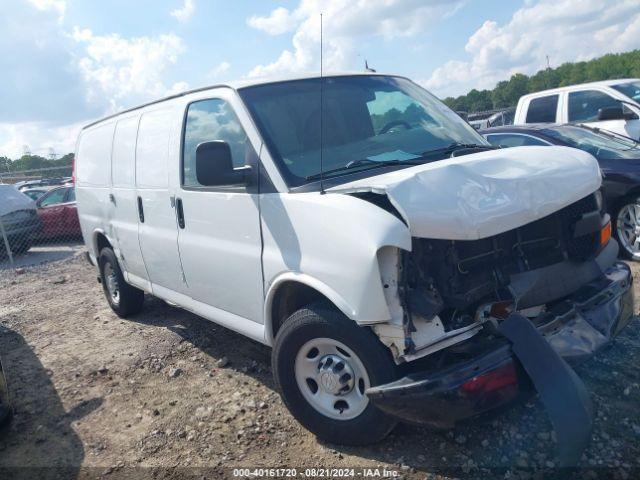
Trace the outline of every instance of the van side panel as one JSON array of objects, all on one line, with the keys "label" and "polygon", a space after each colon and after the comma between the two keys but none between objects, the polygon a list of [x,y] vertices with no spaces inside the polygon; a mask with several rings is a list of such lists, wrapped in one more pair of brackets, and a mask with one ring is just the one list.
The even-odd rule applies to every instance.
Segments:
[{"label": "van side panel", "polygon": [[163,287],[168,291],[179,293],[186,293],[178,250],[178,235],[174,193],[170,190],[169,175],[177,176],[179,161],[177,154],[169,156],[172,134],[172,127],[181,117],[174,104],[165,104],[151,110],[143,111],[138,129],[136,149],[136,192],[143,210],[144,222],[139,223],[139,241],[146,270],[154,292],[155,285]]},{"label": "van side panel", "polygon": [[113,239],[113,234],[109,220],[110,210],[109,195],[110,191],[111,151],[115,122],[111,121],[107,123],[101,123],[82,132],[79,140],[76,158],[76,193],[78,213],[83,236],[89,252],[97,258],[98,254],[94,240],[96,231],[103,231],[108,238]]},{"label": "van side panel", "polygon": [[113,144],[111,173],[112,179],[112,200],[110,206],[110,222],[113,229],[113,237],[115,252],[119,259],[127,281],[148,291],[151,290],[139,243],[138,234],[139,223],[135,185],[135,155],[137,131],[140,115],[137,114],[129,117],[118,119],[115,129]]}]

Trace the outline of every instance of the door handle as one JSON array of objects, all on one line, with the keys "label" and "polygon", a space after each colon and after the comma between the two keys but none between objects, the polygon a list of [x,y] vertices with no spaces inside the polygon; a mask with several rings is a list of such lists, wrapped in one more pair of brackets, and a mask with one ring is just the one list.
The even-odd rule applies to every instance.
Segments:
[{"label": "door handle", "polygon": [[116,203],[115,197],[111,192],[109,195],[109,201],[115,205]]},{"label": "door handle", "polygon": [[137,202],[139,219],[141,223],[144,223],[145,219],[144,217],[144,213],[142,199],[139,195],[137,198]]},{"label": "door handle", "polygon": [[178,224],[181,229],[185,229],[185,223],[183,207],[183,203],[181,198],[176,198],[175,203],[176,201],[176,212],[177,216]]}]

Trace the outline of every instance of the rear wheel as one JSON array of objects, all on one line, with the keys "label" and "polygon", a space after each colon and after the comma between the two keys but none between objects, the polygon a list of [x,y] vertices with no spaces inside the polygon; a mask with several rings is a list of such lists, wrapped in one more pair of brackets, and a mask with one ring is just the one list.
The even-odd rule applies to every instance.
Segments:
[{"label": "rear wheel", "polygon": [[374,443],[384,438],[395,427],[396,421],[374,406],[364,393],[368,387],[390,382],[396,379],[395,366],[388,351],[370,330],[359,326],[328,305],[316,304],[297,311],[285,323],[278,333],[273,351],[272,361],[275,380],[285,403],[296,419],[306,428],[323,440],[338,444],[359,445]]},{"label": "rear wheel", "polygon": [[137,313],[142,310],[144,299],[144,292],[126,283],[114,252],[111,248],[106,247],[101,250],[98,261],[102,286],[108,302],[114,312],[119,316],[123,318]]},{"label": "rear wheel", "polygon": [[640,260],[640,198],[633,197],[629,197],[622,202],[622,206],[618,209],[615,219],[615,233],[624,256],[632,260]]}]

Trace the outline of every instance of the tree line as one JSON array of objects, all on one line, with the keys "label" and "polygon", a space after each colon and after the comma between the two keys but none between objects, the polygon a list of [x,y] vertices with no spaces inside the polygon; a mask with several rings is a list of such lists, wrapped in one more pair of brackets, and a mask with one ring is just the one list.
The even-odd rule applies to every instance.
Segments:
[{"label": "tree line", "polygon": [[[454,98],[449,96],[442,101],[455,111],[474,112],[515,106],[522,95],[552,88],[595,81],[619,78],[640,78],[640,50],[634,50],[629,52],[617,54],[610,54],[588,61],[563,64],[556,68],[540,70],[531,77],[517,72],[508,80],[499,82],[494,89],[477,90],[473,89],[465,95]],[[36,155],[24,155],[18,159],[12,160],[5,156],[0,156],[0,173],[65,166],[72,166],[74,154],[70,153],[56,159],[49,159]],[[415,116],[417,112],[405,112],[395,111],[388,114],[386,118],[374,115],[372,120],[376,127],[404,115]]]},{"label": "tree line", "polygon": [[73,165],[74,153],[69,153],[57,159],[51,159],[36,155],[24,155],[18,159],[13,160],[5,156],[0,156],[0,174],[8,172],[18,172],[26,170],[45,169],[59,167],[69,167]]},{"label": "tree line", "polygon": [[531,77],[520,73],[515,74],[508,80],[499,82],[493,90],[481,90],[473,89],[465,95],[454,98],[449,96],[443,100],[450,108],[456,111],[474,112],[516,106],[519,99],[522,95],[548,89],[594,81],[622,78],[640,78],[640,50],[634,50],[629,52],[617,54],[610,54],[588,61],[569,63],[565,63],[556,68],[540,70]]}]

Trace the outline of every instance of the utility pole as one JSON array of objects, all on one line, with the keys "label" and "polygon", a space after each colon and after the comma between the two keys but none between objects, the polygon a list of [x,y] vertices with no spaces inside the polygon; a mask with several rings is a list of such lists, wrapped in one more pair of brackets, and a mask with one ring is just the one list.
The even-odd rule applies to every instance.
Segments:
[{"label": "utility pole", "polygon": [[551,83],[551,71],[549,55],[547,53],[546,58],[547,67],[546,71],[547,75],[546,76],[546,83],[547,83],[546,87],[549,89],[550,88],[552,88]]}]

